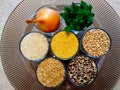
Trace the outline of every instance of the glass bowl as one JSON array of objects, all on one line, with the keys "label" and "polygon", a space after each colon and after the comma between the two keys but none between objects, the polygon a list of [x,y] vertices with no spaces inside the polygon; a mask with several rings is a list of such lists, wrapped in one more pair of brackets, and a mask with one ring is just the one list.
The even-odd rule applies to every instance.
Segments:
[{"label": "glass bowl", "polygon": [[[44,32],[38,28],[37,23],[35,23],[35,27],[43,34],[49,37],[50,36],[52,36],[56,33],[60,31],[61,31],[63,25],[62,22],[63,24],[62,20],[63,21],[61,16],[59,14],[60,18],[60,23],[58,28],[56,28],[58,29],[52,32]],[[43,9],[44,8],[48,8],[52,9],[56,11],[60,14],[60,12],[59,8],[56,7],[58,6],[52,5],[44,5],[38,9],[35,14],[34,18],[36,18],[36,16],[39,10]]]},{"label": "glass bowl", "polygon": [[[81,88],[82,87],[87,87],[91,85],[91,83],[92,85],[95,80],[96,80],[98,73],[98,69],[97,65],[92,58],[89,57],[85,55],[81,54],[82,55],[77,55],[77,57],[76,57],[70,61],[67,67],[67,73],[69,81],[74,85]],[[78,72],[75,71],[79,70],[78,71]]]},{"label": "glass bowl", "polygon": [[[63,84],[66,78],[66,70],[64,64],[60,61],[58,59],[52,57],[48,57],[43,60],[38,65],[36,70],[36,77],[41,86],[44,87],[45,89],[58,89],[60,86],[62,86],[62,84]],[[42,80],[41,81],[39,79],[40,76],[38,77],[38,75],[42,75],[40,74],[40,70],[42,70],[42,72],[44,72],[44,74],[43,75],[45,75],[45,72],[42,70],[42,66],[44,66],[43,69],[45,69],[45,71],[47,71],[46,73],[48,73],[49,70],[49,73],[53,71],[54,74],[56,73],[54,73],[55,71],[54,70],[55,70],[55,67],[57,68],[58,66],[54,66],[55,65],[54,63],[55,63],[55,61],[54,60],[57,60],[59,62],[59,64],[61,64],[63,66],[63,69],[64,69],[64,76],[63,76],[63,80],[58,84],[56,86],[52,86],[50,87],[50,86],[47,86],[47,84],[45,84],[46,81],[48,81],[49,79],[44,79],[44,82],[41,82]],[[46,64],[48,63],[48,61],[52,61],[53,60],[54,62],[49,62],[49,63],[53,64],[52,66],[49,64],[48,65],[45,65]],[[45,66],[49,67],[49,68],[46,69]],[[50,75],[49,78],[50,78],[51,74]],[[57,65],[58,63],[56,62]],[[48,74],[46,74],[47,76]],[[44,85],[42,83],[44,83]],[[51,70],[54,69],[54,70]],[[50,69],[50,68],[52,68]],[[59,70],[57,72],[59,71]],[[45,76],[44,77],[45,78]],[[57,79],[55,78],[55,79]],[[53,60],[54,59],[54,60]],[[42,64],[42,65],[41,64]],[[41,66],[40,65],[41,65]],[[45,66],[44,66],[45,65]],[[49,66],[50,66],[50,67]],[[52,66],[53,66],[53,67]],[[39,74],[38,73],[39,73]],[[53,75],[54,76],[54,75]],[[46,77],[47,78],[47,77]],[[53,77],[52,77],[53,78]],[[57,77],[58,78],[58,77]],[[51,81],[52,82],[52,81]],[[49,84],[50,85],[50,84]],[[51,84],[52,85],[52,84]],[[45,86],[46,85],[46,86]]]},{"label": "glass bowl", "polygon": [[[64,32],[69,33],[65,31],[61,31],[57,33],[51,38],[50,45],[51,51],[53,55],[54,56],[59,59],[62,60],[66,61],[71,59],[74,58],[79,51],[79,46],[80,48],[79,44],[80,46],[79,41],[78,37],[72,32],[68,32],[74,35],[78,42],[78,46],[77,51],[74,53],[75,54],[67,58],[63,58],[55,54],[55,53],[52,48],[52,45],[51,45],[54,38],[57,34]],[[56,40],[59,42],[60,42],[60,40]],[[58,44],[64,43],[62,42]],[[56,46],[61,47],[59,45]],[[72,41],[72,43],[73,43],[73,42]]]},{"label": "glass bowl", "polygon": [[[38,62],[46,57],[49,51],[49,43],[48,38],[44,35],[39,32],[35,31],[31,31],[33,32],[30,32],[24,35],[21,40],[19,46],[20,51],[23,57],[27,60]],[[32,43],[34,43],[33,45],[35,45],[35,44],[41,46],[39,45],[42,43],[38,44],[37,42],[39,42],[39,41],[36,42],[34,39],[34,42],[33,40],[31,43],[29,38],[31,38],[31,39],[34,38],[35,39],[35,37],[36,36],[38,36],[38,34],[42,36],[42,37],[39,36],[40,39],[41,38],[43,37],[44,41],[46,39],[45,43],[47,40],[47,45],[48,47],[46,47],[47,49],[43,55],[42,54],[41,59],[39,55],[39,59],[38,56],[35,56],[38,55],[41,52],[37,50],[36,49],[32,50],[33,48],[34,48],[38,46],[33,46],[32,47]],[[31,50],[25,51],[28,49],[30,49],[31,46]],[[27,47],[26,45],[25,47],[25,44],[28,45],[28,48]],[[32,55],[31,57],[30,54],[30,53],[33,54]],[[35,53],[37,54],[35,55],[33,55],[34,53]],[[34,52],[32,53],[31,53],[31,51],[32,51]],[[35,52],[37,51],[39,52],[39,53]],[[39,39],[36,37],[37,40]],[[40,48],[39,46],[37,49]],[[43,53],[43,49],[42,52],[41,53]],[[42,39],[41,41],[43,41]],[[43,44],[45,44],[44,42]],[[31,34],[31,37],[30,36]]]},{"label": "glass bowl", "polygon": [[[112,44],[111,38],[107,31],[104,30],[104,29],[101,28],[91,28],[85,31],[84,34],[82,35],[82,38],[80,42],[81,45],[81,51],[90,57],[92,57],[92,58],[99,58],[105,55],[110,51],[111,48],[111,44]],[[94,33],[91,33],[94,34],[95,33],[94,31],[98,31],[99,30],[100,31],[99,34],[101,33],[102,34],[104,33],[104,35],[106,35],[106,37],[109,42],[109,47],[108,47],[107,51],[105,49],[104,52],[102,54],[98,54],[98,56],[97,55],[92,55],[92,54],[91,55],[89,51],[91,51],[91,52],[95,50],[89,50],[89,51],[86,51],[84,45],[83,45],[83,39],[85,41],[85,38],[89,37],[89,39],[87,39],[86,44],[87,44],[87,42],[90,42],[90,38],[92,40],[91,42],[93,42],[95,39],[93,36],[94,40],[92,40],[92,35],[88,34],[89,32],[94,32]],[[95,44],[95,47],[97,45],[98,41],[100,42],[101,41],[101,38],[103,39],[104,37],[99,36],[98,39],[97,39],[98,41],[96,41],[96,43],[94,43]],[[91,49],[93,47],[93,43],[90,43],[90,45],[87,45],[88,48]],[[105,48],[101,46],[105,46],[106,44],[103,45],[103,42],[106,43],[106,41],[104,41],[102,42],[102,45],[99,45],[99,48]],[[98,49],[96,53],[98,53]],[[97,49],[98,47],[96,47]],[[90,36],[87,35],[90,35]],[[97,33],[97,32],[96,33]],[[86,37],[85,37],[86,36]],[[96,37],[97,37],[97,36]],[[100,39],[100,40],[99,39]],[[89,40],[89,41],[88,41]],[[84,43],[85,43],[85,42]],[[100,43],[101,44],[101,43]],[[99,52],[100,52],[100,51]],[[102,52],[102,51],[101,52]]]}]

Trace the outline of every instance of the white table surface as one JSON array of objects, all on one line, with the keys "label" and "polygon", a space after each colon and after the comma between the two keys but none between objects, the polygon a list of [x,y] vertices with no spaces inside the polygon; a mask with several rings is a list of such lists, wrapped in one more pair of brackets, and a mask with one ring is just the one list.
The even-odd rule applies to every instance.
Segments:
[{"label": "white table surface", "polygon": [[[19,2],[23,1],[21,0],[0,0],[0,37],[1,39],[1,35],[6,21],[11,12],[12,10],[13,12],[13,10],[16,6],[17,4],[18,6]],[[14,89],[9,82],[3,70],[2,64],[1,61],[1,57],[0,60],[0,90],[14,90]],[[120,17],[120,0],[107,0],[107,1],[115,10],[118,14]],[[114,90],[120,90],[120,80],[119,82],[114,88]]]}]

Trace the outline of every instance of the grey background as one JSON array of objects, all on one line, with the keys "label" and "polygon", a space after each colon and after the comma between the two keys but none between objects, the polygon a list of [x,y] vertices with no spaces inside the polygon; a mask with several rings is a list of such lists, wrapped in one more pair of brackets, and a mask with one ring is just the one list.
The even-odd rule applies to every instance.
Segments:
[{"label": "grey background", "polygon": [[[18,6],[19,2],[23,1],[21,0],[0,0],[0,37],[1,39],[1,35],[6,21],[8,17],[13,10],[16,6],[17,4]],[[1,57],[0,59],[0,90],[14,90],[14,89],[11,85],[6,77],[6,76],[3,69],[1,61]],[[118,14],[120,17],[120,0],[106,0],[115,10]],[[120,80],[119,80],[117,85],[112,89],[114,90],[120,90]]]}]

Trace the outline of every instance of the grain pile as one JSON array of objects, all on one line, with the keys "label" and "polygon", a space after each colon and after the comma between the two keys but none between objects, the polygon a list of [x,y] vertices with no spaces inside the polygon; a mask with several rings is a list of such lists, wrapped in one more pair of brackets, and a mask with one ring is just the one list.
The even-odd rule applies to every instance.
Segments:
[{"label": "grain pile", "polygon": [[72,32],[68,32],[62,31],[58,33],[52,38],[51,44],[51,48],[54,54],[58,57],[63,59],[67,59],[73,57],[77,52],[79,47],[79,43],[77,38]]},{"label": "grain pile", "polygon": [[97,57],[104,55],[110,48],[110,38],[105,31],[98,29],[91,29],[93,30],[89,30],[88,33],[87,31],[83,38],[82,43],[84,49],[88,54],[92,56]]},{"label": "grain pile", "polygon": [[65,75],[65,70],[63,64],[59,61],[53,58],[48,58],[46,59],[39,64],[37,70],[37,76],[38,80],[43,86],[48,87],[55,87],[61,84],[64,79]]},{"label": "grain pile", "polygon": [[96,77],[97,73],[97,69],[96,65],[93,60],[92,61],[89,57],[83,56],[79,56],[75,58],[69,63],[68,68],[68,73],[70,81],[74,84],[78,86],[81,86],[88,85],[93,82]]},{"label": "grain pile", "polygon": [[27,59],[32,60],[36,60],[43,59],[47,53],[49,48],[49,44],[46,37],[43,35],[39,33],[35,32],[31,33],[30,33],[25,36],[22,40],[20,44],[20,48],[22,53]]}]

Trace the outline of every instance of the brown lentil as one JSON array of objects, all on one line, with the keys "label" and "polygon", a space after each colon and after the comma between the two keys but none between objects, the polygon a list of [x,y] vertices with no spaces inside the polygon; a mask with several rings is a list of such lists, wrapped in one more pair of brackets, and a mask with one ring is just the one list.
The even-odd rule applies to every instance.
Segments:
[{"label": "brown lentil", "polygon": [[97,74],[97,67],[93,60],[88,57],[84,56],[79,56],[75,58],[69,63],[68,68],[68,73],[70,81],[76,85],[79,86],[89,85],[92,81],[93,82]]},{"label": "brown lentil", "polygon": [[97,57],[104,55],[110,48],[110,39],[106,32],[100,29],[92,29],[87,32],[86,33],[83,38],[82,43],[84,49],[88,54],[92,56]]},{"label": "brown lentil", "polygon": [[64,79],[65,75],[65,70],[63,64],[59,61],[53,58],[49,58],[47,59],[46,59],[39,64],[37,70],[37,76],[38,80],[43,86],[48,87],[55,87],[60,84],[61,84]]}]

